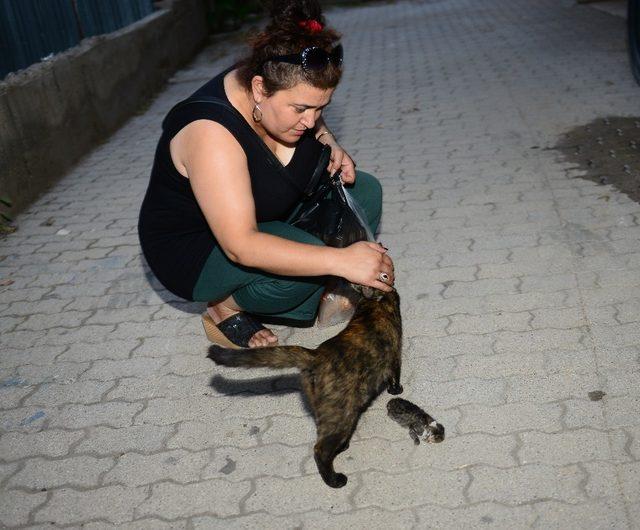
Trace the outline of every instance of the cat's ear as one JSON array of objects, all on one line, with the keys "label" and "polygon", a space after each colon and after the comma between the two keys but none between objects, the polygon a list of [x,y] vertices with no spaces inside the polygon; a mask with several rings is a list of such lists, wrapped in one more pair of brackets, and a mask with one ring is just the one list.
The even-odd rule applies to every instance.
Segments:
[{"label": "cat's ear", "polygon": [[378,301],[382,299],[384,295],[384,292],[375,288],[358,284],[351,283],[351,287],[362,296],[367,299],[372,299]]},{"label": "cat's ear", "polygon": [[367,299],[372,299],[378,301],[382,299],[384,295],[384,292],[378,289],[372,287],[366,286],[362,286],[361,294]]}]

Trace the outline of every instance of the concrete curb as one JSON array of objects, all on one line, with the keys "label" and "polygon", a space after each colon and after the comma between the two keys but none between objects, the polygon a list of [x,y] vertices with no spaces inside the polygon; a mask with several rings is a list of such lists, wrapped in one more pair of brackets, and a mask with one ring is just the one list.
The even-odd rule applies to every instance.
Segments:
[{"label": "concrete curb", "polygon": [[175,0],[162,9],[127,27],[112,33],[83,40],[79,45],[55,56],[50,60],[35,64],[15,74],[10,74],[0,85],[0,196],[9,198],[14,203],[9,213],[14,215],[31,203],[87,152],[114,131],[160,88],[173,72],[193,57],[207,38],[205,7],[201,0]]}]

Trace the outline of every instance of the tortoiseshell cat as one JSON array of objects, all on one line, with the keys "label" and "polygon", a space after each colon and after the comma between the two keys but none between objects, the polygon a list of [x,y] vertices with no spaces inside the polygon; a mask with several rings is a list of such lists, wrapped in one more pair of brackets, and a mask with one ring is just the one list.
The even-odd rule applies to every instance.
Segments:
[{"label": "tortoiseshell cat", "polygon": [[314,350],[298,346],[279,346],[237,350],[223,348],[215,345],[211,346],[209,355],[217,364],[228,366],[286,368],[295,366],[301,370],[302,389],[314,414],[317,427],[317,441],[314,448],[315,461],[323,480],[334,489],[346,485],[347,477],[334,471],[333,462],[336,455],[348,448],[349,442],[360,415],[373,399],[386,387],[390,394],[400,394],[403,390],[400,381],[402,332],[399,297],[395,290],[387,293],[367,287],[353,286],[362,294],[353,316],[347,325],[340,333],[324,342]]},{"label": "tortoiseshell cat", "polygon": [[443,441],[445,431],[444,426],[438,423],[428,414],[422,409],[410,401],[400,398],[393,398],[387,404],[388,415],[401,426],[409,428],[409,433],[415,445],[419,445],[420,441],[420,436],[424,435],[423,441],[430,443],[439,443]]}]

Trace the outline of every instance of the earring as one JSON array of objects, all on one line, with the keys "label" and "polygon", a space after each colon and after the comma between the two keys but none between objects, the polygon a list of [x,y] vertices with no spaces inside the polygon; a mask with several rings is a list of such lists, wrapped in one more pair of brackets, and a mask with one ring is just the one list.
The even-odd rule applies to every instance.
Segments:
[{"label": "earring", "polygon": [[257,103],[256,103],[254,107],[252,112],[252,116],[253,120],[257,123],[261,121],[263,117],[262,112],[262,111]]}]

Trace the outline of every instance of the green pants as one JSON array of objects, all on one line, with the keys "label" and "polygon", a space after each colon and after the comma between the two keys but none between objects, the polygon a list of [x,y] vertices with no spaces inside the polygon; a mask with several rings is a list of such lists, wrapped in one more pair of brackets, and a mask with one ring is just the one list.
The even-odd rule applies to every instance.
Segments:
[{"label": "green pants", "polygon": [[[197,301],[221,301],[231,295],[242,310],[255,314],[280,319],[296,320],[309,322],[315,317],[326,277],[296,277],[275,275],[254,268],[250,268],[231,262],[220,248],[216,246],[207,259],[193,291],[193,299]],[[371,229],[375,233],[381,218],[382,194],[381,187],[376,177],[357,170],[355,185],[347,188],[364,211]],[[302,243],[324,245],[321,240],[285,222],[275,221],[257,224],[259,231]]]}]

